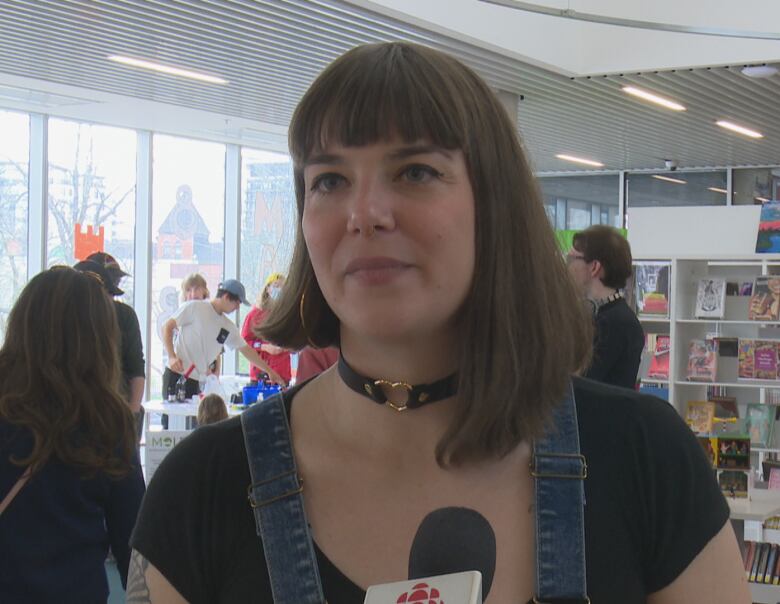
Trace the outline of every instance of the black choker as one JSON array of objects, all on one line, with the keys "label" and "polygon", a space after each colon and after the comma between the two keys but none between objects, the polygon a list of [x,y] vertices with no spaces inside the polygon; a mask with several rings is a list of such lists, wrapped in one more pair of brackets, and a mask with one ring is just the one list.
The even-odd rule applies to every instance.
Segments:
[{"label": "black choker", "polygon": [[[426,404],[447,398],[457,393],[457,374],[452,374],[431,384],[411,385],[404,382],[393,382],[386,380],[376,380],[362,376],[349,366],[341,354],[338,363],[338,371],[341,378],[350,389],[380,404],[386,404],[396,411],[403,411],[420,407]],[[396,404],[388,400],[382,386],[395,390],[402,389],[408,393],[406,403]]]}]

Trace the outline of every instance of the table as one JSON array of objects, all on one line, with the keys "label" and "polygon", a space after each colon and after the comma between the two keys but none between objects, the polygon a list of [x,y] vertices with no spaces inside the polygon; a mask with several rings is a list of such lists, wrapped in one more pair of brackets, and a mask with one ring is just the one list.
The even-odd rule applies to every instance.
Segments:
[{"label": "table", "polygon": [[[186,417],[197,417],[198,403],[186,402],[182,403],[176,402],[174,403],[165,401],[161,399],[153,399],[142,403],[145,410],[144,421],[144,430],[147,431],[150,427],[150,413],[166,413],[169,417],[169,430],[186,430]],[[241,413],[244,409],[235,409],[227,402],[228,415],[232,417]]]}]

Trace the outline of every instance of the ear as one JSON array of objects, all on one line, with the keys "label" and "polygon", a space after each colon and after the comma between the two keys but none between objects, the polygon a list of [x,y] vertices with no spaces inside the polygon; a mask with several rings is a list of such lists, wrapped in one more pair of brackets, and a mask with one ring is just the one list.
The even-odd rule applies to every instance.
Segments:
[{"label": "ear", "polygon": [[602,281],[604,276],[605,272],[604,268],[601,262],[597,260],[593,260],[590,269],[592,278],[596,278]]}]

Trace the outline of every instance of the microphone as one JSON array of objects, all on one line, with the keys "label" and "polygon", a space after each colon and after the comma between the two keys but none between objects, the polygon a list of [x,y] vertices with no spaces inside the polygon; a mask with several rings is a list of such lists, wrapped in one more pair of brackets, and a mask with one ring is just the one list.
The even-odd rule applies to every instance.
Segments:
[{"label": "microphone", "polygon": [[426,516],[419,526],[411,547],[409,563],[409,580],[369,587],[364,604],[394,603],[457,604],[481,604],[489,592],[494,576],[496,560],[496,544],[494,531],[485,517],[470,508],[449,507],[435,510]]}]

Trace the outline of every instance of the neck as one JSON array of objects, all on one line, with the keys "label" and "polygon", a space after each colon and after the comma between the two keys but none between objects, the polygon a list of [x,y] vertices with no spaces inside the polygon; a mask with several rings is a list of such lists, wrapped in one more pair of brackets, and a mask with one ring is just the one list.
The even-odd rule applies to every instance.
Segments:
[{"label": "neck", "polygon": [[597,301],[605,298],[617,292],[617,290],[613,288],[605,286],[600,280],[595,279],[589,284],[587,297],[592,300]]},{"label": "neck", "polygon": [[350,367],[363,376],[391,381],[402,381],[411,384],[431,383],[457,371],[459,343],[454,335],[439,338],[431,337],[420,338],[414,341],[393,341],[372,339],[363,337],[355,337],[343,328],[340,337],[342,354]]},{"label": "neck", "polygon": [[215,311],[219,314],[223,314],[223,312],[219,303],[219,300],[215,299],[214,299],[210,301],[210,302]]}]

